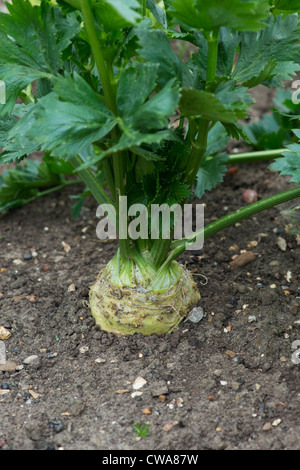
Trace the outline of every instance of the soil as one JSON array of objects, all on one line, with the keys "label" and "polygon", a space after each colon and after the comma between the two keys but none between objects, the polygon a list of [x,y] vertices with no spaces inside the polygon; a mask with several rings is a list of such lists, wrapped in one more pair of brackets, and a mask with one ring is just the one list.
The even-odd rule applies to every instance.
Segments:
[{"label": "soil", "polygon": [[[0,325],[9,330],[12,336],[5,340],[7,359],[17,364],[17,370],[0,372],[0,448],[5,449],[127,450],[280,449],[299,449],[300,413],[299,363],[292,361],[293,342],[300,339],[300,248],[294,236],[286,231],[287,220],[282,217],[281,206],[242,222],[207,240],[201,253],[187,252],[180,259],[194,274],[202,296],[199,305],[203,308],[204,316],[200,322],[185,321],[171,334],[146,337],[139,335],[119,337],[99,330],[90,314],[87,304],[89,288],[100,270],[115,253],[115,243],[102,245],[96,236],[96,205],[89,199],[77,221],[71,218],[71,189],[50,196],[7,214],[0,219]],[[207,223],[246,204],[241,198],[245,189],[255,189],[260,199],[291,186],[286,179],[268,170],[268,163],[241,166],[234,175],[227,174],[224,182],[198,202],[206,203],[205,218]],[[260,115],[270,107],[270,97],[264,89],[255,90],[258,101],[252,115]],[[234,269],[228,264],[244,250],[255,252],[255,259],[242,268]],[[133,425],[148,422],[149,436],[136,438]],[[133,382],[142,376],[147,382],[134,397]],[[286,249],[278,244],[278,236],[286,240]],[[240,145],[232,141],[231,149]]]}]

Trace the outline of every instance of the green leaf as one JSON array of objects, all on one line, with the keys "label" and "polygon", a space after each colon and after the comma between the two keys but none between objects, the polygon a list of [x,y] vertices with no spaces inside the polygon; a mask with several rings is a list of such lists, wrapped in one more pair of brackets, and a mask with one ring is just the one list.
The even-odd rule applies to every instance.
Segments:
[{"label": "green leaf", "polygon": [[170,7],[168,11],[184,26],[198,30],[210,31],[225,26],[240,31],[248,31],[259,30],[264,27],[264,20],[266,20],[269,14],[270,8],[268,0],[210,0],[209,3],[205,0],[169,0]]},{"label": "green leaf", "polygon": [[76,18],[75,14],[71,13],[65,17],[59,8],[51,6],[49,3],[43,0],[41,7],[34,6],[27,0],[13,0],[13,4],[7,4],[9,14],[0,13],[0,30],[14,40],[16,43],[28,57],[29,65],[33,66],[32,61],[36,64],[36,68],[45,72],[57,73],[61,65],[60,57],[61,53],[69,44],[72,38],[79,31],[80,25]]},{"label": "green leaf", "polygon": [[270,17],[268,21],[268,25],[261,33],[249,32],[241,34],[240,54],[234,71],[232,77],[239,82],[244,82],[246,86],[254,86],[261,82],[265,82],[269,78],[277,77],[281,79],[292,76],[298,68],[294,63],[300,50],[300,46],[297,42],[299,38],[299,33],[300,29],[299,20],[297,15],[291,15],[284,18],[281,15],[275,18]]},{"label": "green leaf", "polygon": [[38,70],[27,67],[21,65],[13,64],[0,64],[0,74],[1,80],[5,82],[6,88],[6,103],[0,106],[0,115],[4,115],[11,112],[15,105],[17,99],[21,91],[34,81],[40,78],[49,76],[49,74],[42,72]]},{"label": "green leaf", "polygon": [[[273,163],[269,166],[270,170],[279,171],[282,176],[291,176],[290,182],[292,182],[300,184],[300,144],[294,144],[287,146],[288,152],[284,153],[282,158],[279,158]],[[300,133],[298,131],[298,137],[300,137]]]},{"label": "green leaf", "polygon": [[273,99],[274,105],[275,105],[277,110],[281,113],[294,113],[295,115],[299,115],[299,119],[300,117],[300,110],[299,105],[298,105],[292,101],[292,91],[288,89],[283,88],[279,88],[276,92],[276,93]]},{"label": "green leaf", "polygon": [[[33,141],[29,141],[24,137],[20,136],[19,140],[16,144],[11,141],[10,134],[13,130],[14,126],[22,121],[15,118],[24,118],[34,106],[33,104],[26,105],[22,104],[16,104],[13,109],[11,116],[6,115],[1,118],[0,125],[0,149],[1,147],[6,150],[0,154],[0,163],[11,163],[15,160],[19,161],[26,155],[33,153],[39,149],[37,145]],[[29,128],[32,122],[33,121],[29,122]]]},{"label": "green leaf", "polygon": [[35,160],[32,161],[28,160],[23,167],[18,165],[16,167],[5,171],[0,183],[0,213],[25,204],[36,198],[40,193],[39,189],[45,188],[51,186],[59,185],[61,180],[59,176],[52,173],[45,161],[40,162]]},{"label": "green leaf", "polygon": [[226,163],[228,160],[228,155],[224,154],[220,154],[212,158],[206,157],[198,172],[197,177],[197,182],[195,191],[195,195],[200,198],[204,195],[205,191],[208,191],[212,189],[222,182],[227,169],[226,167]]},{"label": "green leaf", "polygon": [[165,28],[169,27],[168,26],[166,13],[165,13],[164,9],[159,6],[155,1],[156,0],[147,0],[147,7],[154,17],[158,22],[160,24]]},{"label": "green leaf", "polygon": [[163,157],[141,147],[132,147],[131,150],[134,154],[140,157],[145,160],[150,162],[154,161],[161,160]]},{"label": "green leaf", "polygon": [[[7,139],[7,135],[10,129],[16,124],[17,120],[12,116],[6,115],[0,119],[0,149],[5,147],[8,143]],[[0,155],[0,162],[1,160],[1,153]]]},{"label": "green leaf", "polygon": [[127,119],[133,117],[137,109],[142,106],[154,90],[156,86],[158,66],[157,64],[136,64],[136,66],[131,66],[122,71],[118,85],[117,98],[117,105],[120,117]]},{"label": "green leaf", "polygon": [[86,189],[86,190],[81,193],[82,194],[70,196],[71,199],[76,199],[76,202],[73,204],[72,209],[72,217],[75,221],[79,216],[80,214],[84,203],[86,198],[91,195],[91,192],[90,191]]},{"label": "green leaf", "polygon": [[300,10],[300,0],[275,0],[275,4],[273,1],[272,3],[276,6],[274,7],[280,10],[290,10],[295,11]]},{"label": "green leaf", "polygon": [[153,93],[157,76],[157,66],[152,64],[140,63],[125,69],[121,72],[117,94],[117,103],[119,115],[118,119],[118,123],[123,132],[119,140],[111,146],[108,150],[104,151],[98,156],[90,160],[89,164],[93,164],[102,159],[106,156],[133,147],[138,147],[145,143],[149,145],[159,143],[164,140],[174,139],[174,133],[168,127],[169,123],[168,116],[173,115],[178,104],[180,96],[179,92],[179,88],[174,79],[169,81],[164,87],[154,94]]},{"label": "green leaf", "polygon": [[269,80],[264,80],[263,84],[267,86],[278,87],[282,86],[282,81],[291,81],[297,74],[300,70],[300,63],[298,63],[291,61],[283,61],[283,62],[276,64],[275,68],[274,69],[274,76],[268,81]]},{"label": "green leaf", "polygon": [[11,112],[19,94],[28,84],[42,77],[49,77],[53,74],[57,74],[62,64],[61,55],[64,50],[70,43],[81,27],[74,13],[64,16],[60,9],[52,6],[44,0],[41,7],[34,6],[27,0],[14,0],[12,4],[8,4],[9,14],[0,13],[0,39],[1,43],[0,54],[0,79],[6,83],[6,104],[0,107],[0,115]]},{"label": "green leaf", "polygon": [[140,49],[138,50],[140,57],[153,64],[158,65],[158,84],[163,87],[170,79],[175,78],[181,83],[184,66],[172,48],[168,39],[164,32],[156,30],[136,29],[136,32]]},{"label": "green leaf", "polygon": [[84,198],[80,198],[73,204],[72,209],[72,213],[71,211],[72,217],[75,221],[79,216],[81,212],[84,201]]},{"label": "green leaf", "polygon": [[69,77],[57,77],[54,81],[54,92],[45,96],[34,106],[24,118],[20,120],[10,132],[9,137],[16,147],[22,148],[29,143],[39,149],[47,151],[61,158],[68,159],[82,152],[94,142],[104,137],[116,124],[116,118],[98,98],[98,96],[80,76],[75,74],[73,79]]},{"label": "green leaf", "polygon": [[207,156],[211,156],[215,155],[219,152],[225,148],[228,143],[229,139],[229,137],[226,131],[221,123],[217,122],[209,131],[208,135],[207,144],[206,154]]},{"label": "green leaf", "polygon": [[276,0],[278,1],[272,2],[275,8],[271,12],[275,15],[283,14],[286,15],[297,12],[300,12],[300,1],[298,0]]},{"label": "green leaf", "polygon": [[221,83],[214,94],[206,91],[191,89],[183,90],[180,105],[180,109],[186,117],[196,117],[201,116],[206,119],[215,121],[219,121],[227,123],[235,122],[239,119],[247,117],[247,112],[249,105],[253,103],[251,96],[246,92],[246,88],[240,86],[236,87],[234,81],[230,81]]},{"label": "green leaf", "polygon": [[126,27],[136,24],[137,20],[141,18],[141,14],[137,11],[140,7],[140,3],[136,0],[96,0],[93,6],[96,12],[99,21],[103,26],[106,31],[117,31]]},{"label": "green leaf", "polygon": [[281,124],[280,120],[273,115],[267,115],[262,119],[245,126],[244,125],[244,130],[247,135],[254,146],[258,149],[277,149],[283,146],[285,142],[284,142],[287,132],[285,128]]}]

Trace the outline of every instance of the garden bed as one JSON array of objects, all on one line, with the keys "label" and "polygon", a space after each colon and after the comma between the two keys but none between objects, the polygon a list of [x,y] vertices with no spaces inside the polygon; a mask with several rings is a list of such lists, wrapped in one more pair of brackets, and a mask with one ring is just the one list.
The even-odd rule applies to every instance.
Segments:
[{"label": "garden bed", "polygon": [[[203,252],[188,252],[179,259],[193,272],[202,296],[199,304],[204,310],[204,318],[198,324],[186,320],[171,335],[144,337],[140,335],[119,337],[103,332],[96,326],[87,306],[89,288],[98,272],[115,253],[115,244],[103,244],[96,237],[96,205],[89,199],[77,221],[71,219],[72,188],[45,198],[0,217],[0,325],[10,330],[11,336],[5,341],[7,360],[13,361],[19,370],[0,372],[0,400],[1,404],[0,445],[1,449],[154,449],[196,450],[205,449],[297,449],[299,445],[300,414],[299,365],[292,362],[292,343],[299,338],[300,300],[299,278],[300,250],[295,238],[286,232],[280,206],[243,222],[237,227],[228,228],[205,243]],[[199,201],[206,204],[205,219],[207,223],[244,205],[242,194],[248,188],[256,190],[260,199],[290,187],[286,178],[268,170],[268,164],[242,165],[234,175],[227,174],[224,183]],[[229,264],[242,250],[252,251],[256,258],[244,267],[233,269]],[[135,438],[134,424],[148,423],[149,436]],[[140,376],[146,381],[142,388],[134,390],[134,382]],[[286,249],[278,244],[278,236],[287,242]],[[264,112],[256,106],[254,113]]]}]

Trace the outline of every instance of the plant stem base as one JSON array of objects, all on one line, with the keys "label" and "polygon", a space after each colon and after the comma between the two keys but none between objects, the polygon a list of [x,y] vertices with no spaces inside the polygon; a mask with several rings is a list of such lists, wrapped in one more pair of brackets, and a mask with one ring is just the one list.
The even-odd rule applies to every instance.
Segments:
[{"label": "plant stem base", "polygon": [[200,298],[200,294],[194,281],[191,274],[182,266],[182,274],[178,282],[167,290],[162,292],[149,289],[144,289],[140,287],[120,287],[110,282],[109,277],[105,269],[100,272],[96,282],[90,289],[90,305],[91,311],[97,325],[99,325],[101,330],[121,335],[131,335],[137,333],[148,335],[155,334],[159,335],[172,332],[195,305]]}]

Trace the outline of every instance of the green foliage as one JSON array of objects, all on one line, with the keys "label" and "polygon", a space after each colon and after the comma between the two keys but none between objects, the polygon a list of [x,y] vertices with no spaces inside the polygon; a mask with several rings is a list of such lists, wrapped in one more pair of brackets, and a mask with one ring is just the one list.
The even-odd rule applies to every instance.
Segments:
[{"label": "green foliage", "polygon": [[211,0],[208,5],[207,0],[169,0],[171,12],[178,21],[183,25],[193,29],[209,31],[225,26],[240,31],[246,31],[259,30],[264,26],[264,22],[267,18],[269,14],[269,5],[267,0]]},{"label": "green foliage", "polygon": [[21,206],[36,199],[42,195],[44,190],[48,193],[47,188],[57,187],[59,189],[66,185],[65,175],[72,174],[73,170],[72,166],[68,163],[62,160],[53,158],[45,154],[42,161],[34,160],[27,160],[24,165],[16,165],[14,168],[6,170],[2,177],[0,174],[0,214],[14,208]]},{"label": "green foliage", "polygon": [[274,0],[276,1],[271,0],[274,7],[273,12],[273,14],[277,15],[282,14],[286,15],[291,14],[296,12],[300,12],[300,1],[298,0]]},{"label": "green foliage", "polygon": [[220,154],[213,158],[206,157],[203,162],[197,174],[197,181],[195,191],[195,195],[200,198],[204,195],[206,191],[209,191],[214,188],[223,181],[224,175],[227,170],[226,163],[228,160],[228,155],[224,154]]},{"label": "green foliage", "polygon": [[244,126],[244,130],[253,147],[259,150],[278,149],[296,141],[295,135],[292,131],[297,123],[300,119],[300,111],[299,106],[293,103],[290,90],[279,88],[273,99],[274,105],[272,110],[272,114],[264,116],[263,118]]},{"label": "green foliage", "polygon": [[147,0],[147,7],[159,24],[165,28],[167,28],[168,24],[167,18],[165,10],[158,5],[154,0]]},{"label": "green foliage", "polygon": [[118,31],[118,30],[132,25],[136,23],[139,18],[140,20],[140,14],[137,10],[141,7],[137,0],[95,0],[94,7],[100,23],[103,27],[105,31]]},{"label": "green foliage", "polygon": [[145,438],[150,435],[149,430],[149,422],[145,423],[134,423],[133,428],[136,435],[136,437],[140,437]]},{"label": "green foliage", "polygon": [[113,115],[104,104],[99,101],[97,96],[85,81],[75,73],[73,77],[58,77],[53,80],[54,92],[43,97],[26,115],[22,120],[18,121],[8,135],[8,139],[13,142],[14,147],[27,149],[27,145],[32,145],[31,152],[39,150],[49,151],[54,155],[64,158],[70,158],[85,150],[92,142],[105,136],[115,125],[116,121]]},{"label": "green foliage", "polygon": [[239,119],[247,117],[247,111],[250,105],[253,101],[250,95],[246,93],[247,89],[243,87],[236,86],[234,81],[229,81],[225,82],[222,82],[213,93],[201,90],[189,89],[183,90],[180,105],[180,109],[186,117],[197,117],[201,116],[212,121],[219,121],[227,123],[235,122]]},{"label": "green foliage", "polygon": [[[300,144],[296,143],[294,144],[286,145],[287,151],[283,153],[283,158],[280,158],[270,165],[271,170],[279,171],[281,175],[286,176],[291,176],[290,181],[296,183],[300,184]],[[297,138],[300,139],[300,132],[298,129],[294,129],[293,131]]]},{"label": "green foliage", "polygon": [[69,45],[72,37],[78,33],[80,25],[74,12],[64,16],[60,9],[44,1],[42,7],[32,6],[29,0],[16,0],[11,4],[7,4],[10,14],[0,13],[0,39],[1,43],[0,56],[0,77],[6,84],[7,104],[0,106],[0,115],[11,112],[19,94],[27,85],[42,77],[49,77],[53,74],[57,74],[62,66],[62,53]]},{"label": "green foliage", "polygon": [[[69,174],[74,166],[86,185],[84,192],[76,197],[72,215],[78,216],[85,197],[91,193],[98,200],[112,201],[117,207],[119,194],[128,195],[129,202],[182,204],[189,198],[194,188],[199,197],[223,181],[228,159],[225,149],[229,138],[243,139],[259,149],[271,149],[290,144],[289,152],[272,167],[298,181],[298,132],[291,133],[297,126],[300,112],[282,90],[275,97],[273,114],[256,123],[243,126],[240,119],[247,119],[253,100],[248,90],[258,84],[274,87],[293,77],[300,70],[298,1],[234,0],[168,0],[164,2],[129,0],[59,0],[56,5],[46,0],[41,0],[41,6],[32,6],[29,0],[13,0],[8,14],[0,14],[0,79],[6,83],[7,103],[0,106],[0,163],[18,163],[16,168],[1,179],[0,199],[3,209],[41,196],[41,188],[51,189],[66,184],[63,174]],[[23,158],[37,151],[45,152],[46,157],[39,163],[27,162],[21,169],[18,165]],[[185,45],[191,43],[195,46],[191,55],[184,46],[178,54],[172,39]],[[158,259],[158,264],[167,253],[167,249]],[[111,191],[108,195],[105,189],[106,183]]]},{"label": "green foliage", "polygon": [[169,40],[162,31],[143,29],[137,29],[136,33],[138,37],[138,43],[140,47],[138,51],[141,58],[155,65],[158,69],[157,76],[158,84],[162,86],[167,83],[171,79],[176,78],[181,84],[184,66],[172,48]]},{"label": "green foliage", "polygon": [[243,82],[247,87],[251,88],[261,83],[265,83],[272,82],[278,85],[278,80],[290,80],[295,73],[300,70],[299,61],[296,63],[299,56],[300,46],[297,42],[299,38],[299,20],[297,15],[290,15],[285,18],[281,16],[269,18],[267,27],[259,34],[255,32],[249,32],[241,34],[240,51],[237,63],[232,75],[235,80],[239,82]]}]

